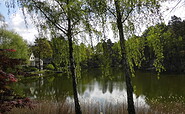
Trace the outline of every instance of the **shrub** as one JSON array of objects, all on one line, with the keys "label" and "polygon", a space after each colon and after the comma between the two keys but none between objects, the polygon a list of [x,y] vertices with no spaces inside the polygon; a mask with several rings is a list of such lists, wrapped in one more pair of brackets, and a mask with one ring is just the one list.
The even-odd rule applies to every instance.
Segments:
[{"label": "shrub", "polygon": [[55,69],[53,65],[52,64],[48,64],[46,67],[46,69],[50,70],[54,70]]},{"label": "shrub", "polygon": [[[32,103],[30,99],[28,98],[24,98],[19,96],[15,94],[13,88],[12,89],[11,84],[16,83],[18,80],[15,76],[14,74],[18,74],[19,71],[17,70],[21,69],[21,61],[20,59],[13,59],[8,56],[5,55],[7,51],[13,52],[17,50],[11,49],[0,49],[0,114],[5,113],[11,110],[12,108],[17,107],[21,108],[23,107],[27,107],[32,108]],[[12,73],[9,73],[10,72]]]},{"label": "shrub", "polygon": [[0,97],[2,93],[3,94],[7,91],[9,91],[9,88],[7,88],[7,85],[14,82],[17,82],[17,77],[16,79],[14,75],[9,73],[9,74],[6,73],[1,70],[0,71],[0,86],[1,84],[0,89],[1,93],[0,91]]},{"label": "shrub", "polygon": [[24,66],[23,69],[24,72],[32,72],[37,71],[39,70],[35,67],[29,66]]}]

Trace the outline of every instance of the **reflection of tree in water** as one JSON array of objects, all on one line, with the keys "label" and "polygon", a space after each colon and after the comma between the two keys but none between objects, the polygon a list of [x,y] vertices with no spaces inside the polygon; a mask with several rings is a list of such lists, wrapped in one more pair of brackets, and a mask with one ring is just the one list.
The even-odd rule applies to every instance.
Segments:
[{"label": "reflection of tree in water", "polygon": [[146,99],[148,103],[151,103],[152,101],[156,101],[156,100],[161,103],[168,102],[168,103],[173,102],[181,102],[185,103],[185,89],[184,85],[185,79],[184,75],[170,74],[162,74],[160,75],[160,79],[157,79],[157,77],[155,74],[147,72],[136,72],[136,76],[137,77],[133,78],[133,83],[136,87],[135,95],[139,96],[143,95],[146,96]]},{"label": "reflection of tree in water", "polygon": [[102,93],[106,93],[108,90],[111,94],[115,88],[116,89],[123,90],[124,88],[123,84],[124,80],[124,77],[121,77],[121,72],[119,70],[110,68],[108,69],[107,70],[109,73],[109,75],[105,76],[103,72],[106,70],[105,69],[104,70],[104,71],[101,70],[103,69],[91,69],[87,70],[82,73],[82,78],[80,79],[78,89],[81,95],[83,95],[86,90],[88,89],[88,91],[92,92],[96,88],[96,84],[99,90],[102,90]]},{"label": "reflection of tree in water", "polygon": [[41,100],[51,100],[58,101],[66,99],[67,96],[71,96],[72,95],[72,91],[71,82],[66,76],[57,76],[55,75],[57,74],[53,74],[51,75],[53,76],[49,76],[42,78],[40,78],[36,81],[32,82],[28,83],[30,82],[25,83],[25,87],[26,86],[28,87],[24,89],[26,96],[28,96]]},{"label": "reflection of tree in water", "polygon": [[[99,99],[99,101],[113,102],[117,103],[118,102],[122,102],[120,103],[126,102],[126,92],[125,88],[124,77],[122,77],[122,71],[118,69],[109,69],[111,73],[110,76],[102,76],[102,72],[101,69],[90,69],[88,70],[83,70],[81,78],[78,81],[78,87],[80,100],[84,101],[88,99],[91,100]],[[42,78],[38,78],[37,80],[33,80],[30,82],[24,82],[24,86],[26,87],[24,90],[26,94],[26,96],[35,97],[40,100],[45,100],[62,101],[66,99],[68,101],[71,97],[71,101],[73,101],[72,96],[72,92],[71,79],[64,75],[52,74],[47,74],[50,76],[45,76]],[[147,87],[143,87],[144,83],[140,84],[140,82],[135,82],[133,83],[137,86],[136,95],[140,88],[145,88]],[[138,80],[142,82],[142,77],[138,78]],[[141,96],[143,93],[137,95]],[[150,81],[148,82],[144,82],[146,83],[150,83]],[[139,96],[138,99],[142,99]],[[141,91],[141,92],[145,92],[143,91]],[[146,81],[148,80],[143,80]],[[143,94],[146,95],[148,94]]]},{"label": "reflection of tree in water", "polygon": [[108,84],[108,82],[107,81],[103,81],[102,84],[102,92],[103,94],[107,92]]},{"label": "reflection of tree in water", "polygon": [[[161,103],[166,102],[168,103],[172,101],[185,102],[185,90],[184,85],[185,79],[184,75],[180,76],[174,75],[166,75],[162,74],[158,80],[156,75],[152,73],[138,71],[136,73],[136,77],[132,78],[133,84],[135,87],[134,98],[136,101],[136,103],[142,106],[150,104],[157,99]],[[81,78],[78,80],[78,84],[79,96],[81,101],[87,100],[98,100],[98,102],[102,101],[111,102],[111,101],[116,103],[121,101],[121,103],[126,102],[126,95],[124,77],[122,77],[122,70],[116,69],[109,69],[110,76],[103,76],[101,69],[95,69],[83,70]],[[49,76],[45,76],[42,78],[38,78],[34,80],[28,79],[27,82],[23,80],[19,84],[19,88],[22,88],[26,96],[34,97],[35,96],[41,100],[46,100],[61,101],[67,99],[72,98],[72,92],[71,79],[64,75],[53,74],[49,74]],[[142,102],[144,104],[139,104]],[[73,99],[70,100],[73,101]]]},{"label": "reflection of tree in water", "polygon": [[[48,76],[44,78],[40,78],[36,81],[30,83],[24,84],[28,87],[23,91],[26,91],[26,95],[34,97],[34,96],[38,99],[45,100],[43,99],[57,100],[57,101],[61,98],[67,96],[72,96],[72,88],[70,85],[71,82],[70,79],[65,76],[52,76],[55,75],[57,74],[50,74],[51,76]],[[108,90],[111,94],[115,88],[116,89],[123,90],[124,88],[123,84],[124,78],[120,77],[122,75],[117,70],[113,70],[111,69],[112,74],[109,76],[102,76],[102,71],[99,69],[93,69],[95,70],[90,69],[92,70],[87,70],[83,72],[81,78],[78,83],[79,83],[78,90],[79,88],[79,94],[81,95],[85,94],[83,93],[88,89],[91,93],[96,88],[95,85],[101,90],[102,90],[102,93],[106,93]],[[31,87],[32,92],[31,94],[30,89]]]},{"label": "reflection of tree in water", "polygon": [[109,86],[109,92],[112,93],[113,91],[113,83],[111,82]]}]

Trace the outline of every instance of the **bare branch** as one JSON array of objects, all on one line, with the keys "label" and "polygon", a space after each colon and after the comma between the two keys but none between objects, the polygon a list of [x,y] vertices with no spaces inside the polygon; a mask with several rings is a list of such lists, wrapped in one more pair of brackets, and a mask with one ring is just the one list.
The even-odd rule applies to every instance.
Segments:
[{"label": "bare branch", "polygon": [[132,8],[127,15],[122,22],[123,23],[127,20],[130,14],[131,14],[134,9],[135,8]]},{"label": "bare branch", "polygon": [[80,31],[72,32],[73,36],[74,36],[80,33],[85,32],[85,30]]},{"label": "bare branch", "polygon": [[177,3],[170,11],[166,16],[168,15],[180,4],[181,0],[179,0]]},{"label": "bare branch", "polygon": [[79,19],[77,20],[76,21],[72,23],[72,28],[76,27],[75,26],[80,20]]},{"label": "bare branch", "polygon": [[117,18],[114,12],[112,12],[110,8],[107,8],[108,11],[116,18]]}]

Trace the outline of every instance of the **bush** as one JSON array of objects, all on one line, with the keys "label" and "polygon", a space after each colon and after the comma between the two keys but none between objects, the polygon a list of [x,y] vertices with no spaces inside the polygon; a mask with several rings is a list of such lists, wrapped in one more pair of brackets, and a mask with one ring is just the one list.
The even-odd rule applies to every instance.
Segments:
[{"label": "bush", "polygon": [[[31,103],[32,105],[32,103],[29,98],[24,98],[16,94],[14,90],[11,86],[17,82],[18,80],[15,76],[15,74],[18,74],[20,69],[22,69],[21,62],[21,60],[19,59],[13,59],[8,56],[5,55],[7,51],[13,51],[15,50],[5,49],[0,49],[0,114],[5,113],[9,111],[13,108],[16,107],[20,108],[27,107],[32,108]],[[10,73],[11,72],[13,73]]]},{"label": "bush", "polygon": [[48,64],[46,67],[47,70],[54,70],[55,69],[53,65],[52,64]]},{"label": "bush", "polygon": [[37,71],[39,70],[35,67],[29,66],[24,66],[23,69],[24,72],[32,72]]}]

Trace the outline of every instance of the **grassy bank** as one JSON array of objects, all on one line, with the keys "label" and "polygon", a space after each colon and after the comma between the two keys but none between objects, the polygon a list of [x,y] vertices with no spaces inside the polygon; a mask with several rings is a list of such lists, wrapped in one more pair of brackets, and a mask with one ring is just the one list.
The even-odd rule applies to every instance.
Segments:
[{"label": "grassy bank", "polygon": [[[11,110],[11,112],[6,113],[9,114],[75,114],[74,109],[74,105],[70,103],[62,102],[49,102],[42,101],[44,102],[40,102],[36,103],[34,108],[33,109],[23,108],[15,108]],[[114,105],[110,104],[106,104],[103,108],[102,105],[98,103],[87,102],[85,103],[81,103],[82,110],[83,114],[127,114],[127,109],[126,105],[122,104],[118,104]],[[159,103],[155,103],[151,105],[149,109],[144,107],[142,108],[136,108],[136,110],[137,114],[176,114],[180,114],[185,113],[185,105],[181,103],[171,103],[165,104]]]}]

